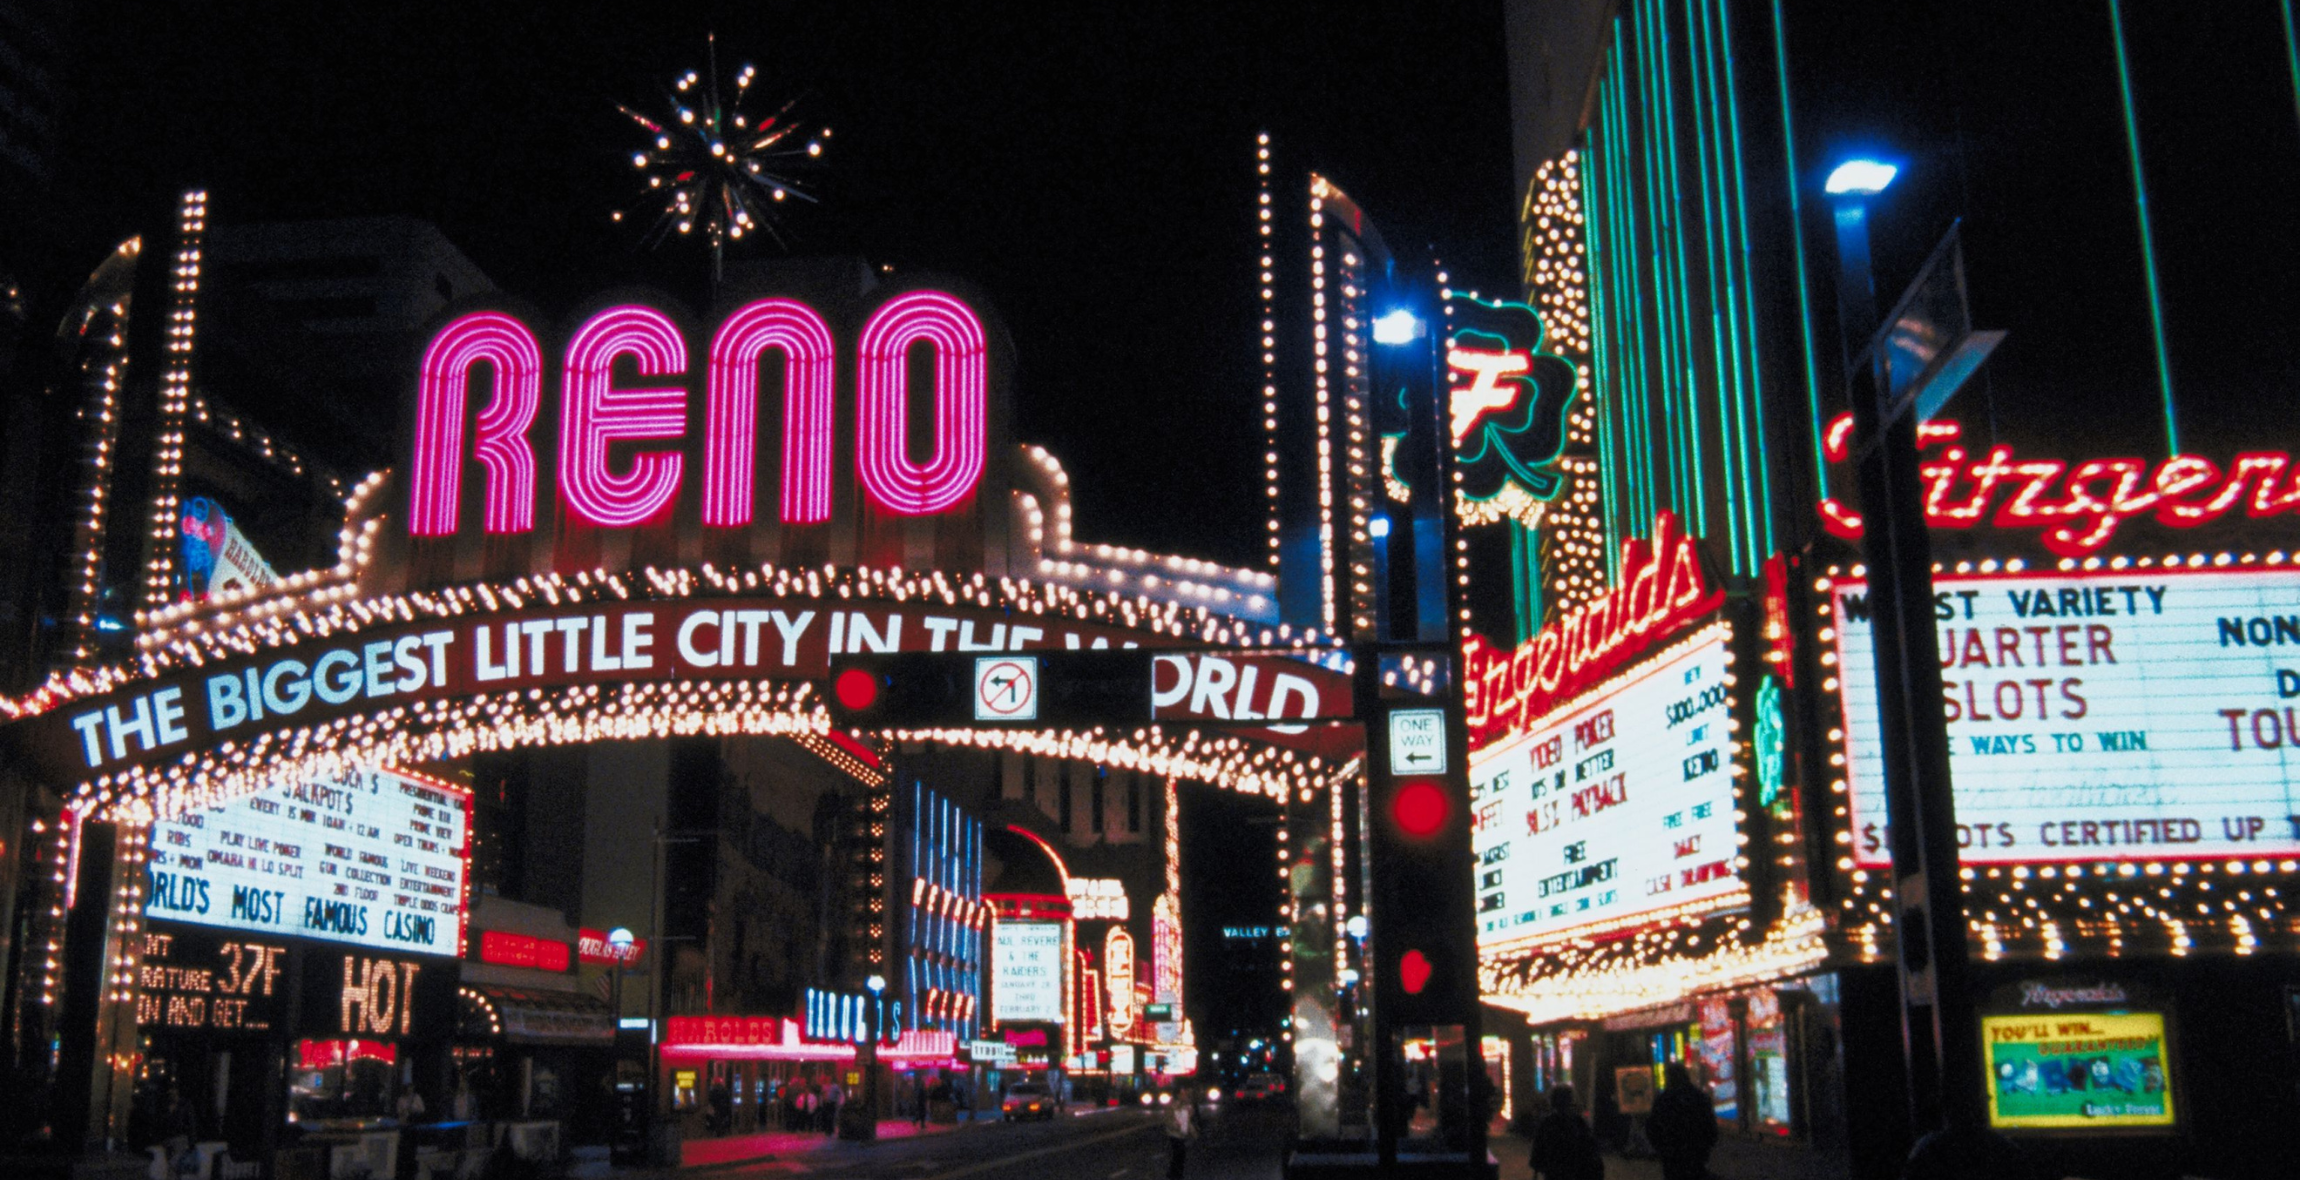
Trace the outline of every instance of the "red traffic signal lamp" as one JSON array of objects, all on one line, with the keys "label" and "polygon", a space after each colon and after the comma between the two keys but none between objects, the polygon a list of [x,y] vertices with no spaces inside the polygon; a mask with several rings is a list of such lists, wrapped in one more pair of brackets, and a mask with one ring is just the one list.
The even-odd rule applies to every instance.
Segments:
[{"label": "red traffic signal lamp", "polygon": [[1409,778],[1397,780],[1389,805],[1389,816],[1401,835],[1410,840],[1421,841],[1432,839],[1441,833],[1453,812],[1452,804],[1441,780],[1433,778]]},{"label": "red traffic signal lamp", "polygon": [[1406,951],[1399,961],[1399,981],[1407,995],[1420,995],[1425,989],[1436,969],[1427,957],[1418,947]]},{"label": "red traffic signal lamp", "polygon": [[881,687],[878,674],[862,667],[850,667],[841,670],[833,680],[833,695],[839,706],[848,711],[858,713],[867,711],[877,703]]},{"label": "red traffic signal lamp", "polygon": [[[1460,1024],[1477,1003],[1473,863],[1466,776],[1462,773],[1459,732],[1441,732],[1437,740],[1395,745],[1381,740],[1394,731],[1420,737],[1418,714],[1413,721],[1370,726],[1373,752],[1368,843],[1371,877],[1368,901],[1372,927],[1369,950],[1375,978],[1382,982],[1377,1001],[1390,1028]],[[1399,774],[1397,770],[1434,763],[1435,767]]]}]

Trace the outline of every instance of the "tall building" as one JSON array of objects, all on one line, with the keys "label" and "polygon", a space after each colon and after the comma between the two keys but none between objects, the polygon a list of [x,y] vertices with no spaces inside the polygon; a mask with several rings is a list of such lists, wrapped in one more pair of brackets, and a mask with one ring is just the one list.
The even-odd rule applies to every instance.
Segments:
[{"label": "tall building", "polygon": [[[1489,632],[1470,654],[1485,980],[1521,1100],[1560,1080],[1593,1094],[1601,1134],[1628,1136],[1661,1064],[1693,1063],[1732,1133],[1880,1173],[1908,1147],[1891,870],[1882,839],[1883,775],[1846,374],[1868,343],[1841,331],[1842,227],[1866,218],[1880,308],[1923,272],[1928,301],[1887,319],[1901,365],[1927,327],[2009,333],[1919,436],[1942,619],[1942,671],[1990,1120],[2047,1165],[2090,1175],[2190,1170],[2267,1175],[2278,1148],[2258,1130],[2291,1120],[2291,1087],[2238,1085],[2233,1043],[2285,1079],[2300,1077],[2288,1008],[2300,975],[2300,929],[2284,904],[2300,849],[2276,823],[2291,780],[2262,753],[2280,733],[2272,655],[2251,653],[2250,617],[2297,589],[2289,469],[2267,407],[2290,405],[2294,368],[2257,324],[2292,297],[2294,208],[2254,197],[2300,178],[2300,97],[2290,13],[2271,3],[2197,13],[2142,3],[2028,8],[1944,4],[1891,12],[1787,2],[1507,4],[1525,294],[1579,374],[1568,507],[1542,522],[1547,632],[1513,648]],[[2131,583],[2136,607],[2038,626],[2028,607],[2105,600]],[[1898,167],[1880,193],[1827,183],[1837,165],[1860,157]],[[2214,183],[2232,157],[2258,172],[2256,185]],[[2062,634],[2099,639],[2098,649],[2013,644]],[[1652,596],[1655,585],[1687,588],[1676,607]],[[2053,1064],[2084,1055],[2088,1078]]]}]

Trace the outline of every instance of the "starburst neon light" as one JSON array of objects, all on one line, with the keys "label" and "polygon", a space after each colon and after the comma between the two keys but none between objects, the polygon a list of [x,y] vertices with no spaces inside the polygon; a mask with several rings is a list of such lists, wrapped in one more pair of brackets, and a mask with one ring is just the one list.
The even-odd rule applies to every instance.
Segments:
[{"label": "starburst neon light", "polygon": [[[759,76],[756,66],[745,63],[723,87],[717,74],[715,37],[711,40],[709,77],[692,70],[679,77],[666,94],[668,113],[658,118],[620,104],[617,108],[648,135],[644,146],[632,154],[633,165],[646,181],[641,200],[654,207],[655,217],[646,234],[649,241],[699,234],[711,246],[715,263],[727,245],[757,232],[785,247],[789,245],[775,210],[789,199],[817,203],[801,176],[818,166],[832,132],[828,127],[814,129],[797,115],[798,98],[790,99],[762,118],[745,111]],[[620,222],[626,214],[619,209],[612,216]]]}]

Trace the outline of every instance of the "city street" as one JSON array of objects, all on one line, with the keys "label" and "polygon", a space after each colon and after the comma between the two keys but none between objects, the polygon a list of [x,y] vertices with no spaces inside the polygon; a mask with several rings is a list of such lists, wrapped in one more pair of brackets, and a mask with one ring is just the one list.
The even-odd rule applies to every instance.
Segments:
[{"label": "city street", "polygon": [[[863,1144],[825,1139],[800,1142],[763,1160],[688,1170],[580,1169],[578,1176],[652,1179],[677,1175],[699,1178],[794,1175],[834,1178],[900,1177],[904,1180],[1008,1180],[1054,1176],[1115,1180],[1153,1180],[1166,1174],[1168,1155],[1164,1116],[1135,1110],[1111,1110],[1077,1114],[1043,1123],[981,1122],[917,1135],[907,1124],[885,1123],[879,1142]],[[1282,1111],[1216,1112],[1191,1150],[1188,1175],[1229,1180],[1273,1180],[1279,1174],[1291,1121]]]},{"label": "city street", "polygon": [[0,1070],[0,1180],[1130,1180],[1487,1174],[1494,1180],[2300,1180],[2300,361],[2300,0],[1842,3],[1829,0],[1485,0],[1443,5],[1078,5],[1062,14],[913,3],[142,6],[0,0]]}]

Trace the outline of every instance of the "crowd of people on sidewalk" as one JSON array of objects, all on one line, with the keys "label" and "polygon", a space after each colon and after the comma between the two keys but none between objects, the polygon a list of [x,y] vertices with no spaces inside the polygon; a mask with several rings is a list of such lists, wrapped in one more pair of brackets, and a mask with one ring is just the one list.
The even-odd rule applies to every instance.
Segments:
[{"label": "crowd of people on sidewalk", "polygon": [[[1708,1175],[1708,1161],[1720,1135],[1711,1095],[1696,1084],[1684,1065],[1672,1063],[1664,1067],[1664,1085],[1644,1123],[1644,1133],[1661,1162],[1664,1180],[1701,1180]],[[1572,1087],[1560,1085],[1549,1093],[1551,1112],[1537,1125],[1532,1142],[1531,1164],[1540,1180],[1602,1180],[1605,1169],[1598,1139],[1579,1107]]]},{"label": "crowd of people on sidewalk", "polygon": [[[819,1077],[798,1077],[777,1083],[766,1096],[762,1105],[762,1120],[772,1116],[780,1130],[791,1133],[810,1132],[836,1135],[838,1111],[847,1099],[846,1089],[834,1075]],[[708,1130],[715,1137],[732,1133],[734,1120],[733,1096],[725,1081],[713,1082],[708,1094]]]}]

